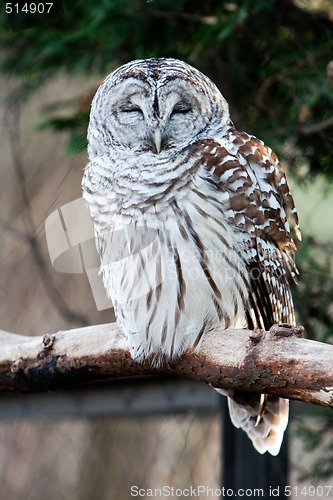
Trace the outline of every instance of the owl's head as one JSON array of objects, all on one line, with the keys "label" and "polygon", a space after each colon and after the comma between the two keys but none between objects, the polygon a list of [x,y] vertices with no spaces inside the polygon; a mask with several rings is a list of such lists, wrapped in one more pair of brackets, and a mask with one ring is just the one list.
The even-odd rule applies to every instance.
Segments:
[{"label": "owl's head", "polygon": [[181,61],[168,58],[155,58],[151,59],[133,61],[117,69],[107,77],[98,90],[93,100],[88,133],[89,145],[89,153],[93,155],[99,153],[97,146],[107,148],[129,149],[135,152],[148,152],[155,154],[166,152],[206,137],[210,137],[231,125],[228,104],[214,84],[204,75],[196,69]]}]

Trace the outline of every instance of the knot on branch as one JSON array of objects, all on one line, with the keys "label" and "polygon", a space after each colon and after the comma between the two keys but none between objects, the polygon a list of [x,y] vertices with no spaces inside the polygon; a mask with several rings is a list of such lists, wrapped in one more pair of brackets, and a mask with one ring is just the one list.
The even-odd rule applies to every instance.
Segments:
[{"label": "knot on branch", "polygon": [[24,363],[22,358],[18,358],[18,359],[13,361],[10,369],[12,373],[17,373],[23,370],[24,366]]},{"label": "knot on branch", "polygon": [[303,337],[304,330],[304,326],[298,326],[292,325],[285,323],[280,323],[282,324],[274,325],[270,328],[269,332],[272,336],[279,337],[288,337],[293,336],[301,338]]},{"label": "knot on branch", "polygon": [[51,349],[55,341],[55,336],[54,334],[50,335],[51,334],[45,334],[42,339],[43,347],[44,350],[48,350]]}]

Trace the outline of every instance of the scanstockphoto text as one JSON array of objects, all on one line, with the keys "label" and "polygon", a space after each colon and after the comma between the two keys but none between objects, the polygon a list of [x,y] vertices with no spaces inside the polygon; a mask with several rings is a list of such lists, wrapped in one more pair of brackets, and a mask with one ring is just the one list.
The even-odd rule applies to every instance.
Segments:
[{"label": "scanstockphoto text", "polygon": [[1,8],[3,8],[8,20],[9,28],[12,32],[17,32],[29,29],[33,27],[40,26],[63,17],[67,12],[75,7],[79,0],[53,0],[52,2],[40,0],[32,1],[21,1],[6,2],[1,2]]},{"label": "scanstockphoto text", "polygon": [[5,2],[5,10],[6,14],[18,14],[22,13],[27,14],[50,14],[54,4],[53,2],[18,2]]},{"label": "scanstockphoto text", "polygon": [[142,488],[137,485],[130,486],[130,493],[131,497],[144,498],[150,497],[155,498],[218,498],[275,498],[283,496],[297,498],[323,498],[332,499],[333,489],[333,485],[326,485],[282,486],[269,486],[268,489],[260,488],[241,488],[237,489],[221,487],[222,488],[213,488],[206,485],[193,485],[183,488],[178,488],[167,485],[155,488]]}]

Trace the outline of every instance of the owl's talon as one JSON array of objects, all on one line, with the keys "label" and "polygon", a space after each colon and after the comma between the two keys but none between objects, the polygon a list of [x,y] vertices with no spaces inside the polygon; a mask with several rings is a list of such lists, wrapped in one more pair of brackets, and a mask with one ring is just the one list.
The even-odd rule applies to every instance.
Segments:
[{"label": "owl's talon", "polygon": [[262,338],[264,334],[264,330],[257,328],[254,329],[254,330],[250,332],[249,336],[251,341],[254,343],[258,343]]},{"label": "owl's talon", "polygon": [[260,396],[259,410],[256,421],[255,426],[256,427],[258,426],[263,416],[265,410],[267,398],[267,395],[262,393]]}]

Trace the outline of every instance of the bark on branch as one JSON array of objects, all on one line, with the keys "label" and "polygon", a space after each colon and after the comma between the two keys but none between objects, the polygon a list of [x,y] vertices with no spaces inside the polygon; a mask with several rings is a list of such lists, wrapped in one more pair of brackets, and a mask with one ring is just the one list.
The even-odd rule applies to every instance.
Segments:
[{"label": "bark on branch", "polygon": [[99,379],[145,375],[170,375],[188,377],[208,383],[219,388],[270,394],[292,399],[304,401],[333,408],[333,345],[313,341],[302,338],[303,327],[273,326],[269,332],[241,330],[217,330],[206,334],[198,352],[189,350],[177,361],[165,363],[163,367],[152,367],[147,364],[139,364],[131,359],[127,343],[115,324],[105,324],[59,332],[55,334],[47,334],[42,337],[29,337],[0,331],[0,392],[30,392],[43,391]]}]

